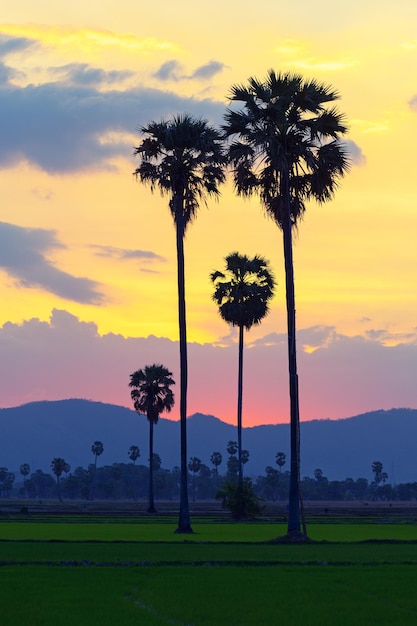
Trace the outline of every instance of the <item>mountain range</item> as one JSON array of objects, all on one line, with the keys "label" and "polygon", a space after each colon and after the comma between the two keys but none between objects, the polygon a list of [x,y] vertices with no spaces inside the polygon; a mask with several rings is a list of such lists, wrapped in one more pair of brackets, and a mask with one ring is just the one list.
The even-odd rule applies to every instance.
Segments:
[{"label": "mountain range", "polygon": [[[78,399],[35,402],[12,408],[0,409],[0,466],[6,467],[18,476],[21,463],[29,463],[32,472],[38,469],[49,472],[53,457],[63,457],[74,470],[78,466],[86,467],[94,461],[91,446],[97,439],[104,444],[104,453],[98,460],[98,465],[108,465],[118,462],[129,462],[128,451],[132,444],[140,447],[141,455],[137,463],[148,464],[148,425],[146,417],[124,407]],[[320,468],[330,480],[342,480],[348,477],[372,479],[371,465],[375,461],[381,461],[391,483],[410,482],[417,481],[416,443],[417,439],[417,409],[398,408],[389,410],[379,410],[339,420],[314,420],[301,423],[301,476],[313,476],[315,468]],[[243,429],[243,448],[250,451],[250,459],[245,468],[245,475],[256,476],[264,473],[267,465],[277,468],[274,457],[279,450],[288,456],[282,471],[289,469],[289,447],[290,433],[288,424],[251,426]],[[227,441],[237,439],[236,427],[213,416],[196,413],[188,418],[188,458],[195,455],[211,468],[210,457],[213,451],[219,451],[223,457],[220,473],[226,472],[227,452]],[[179,451],[180,433],[179,422],[161,418],[154,430],[154,451],[160,455],[163,467],[170,468],[180,464]]]}]

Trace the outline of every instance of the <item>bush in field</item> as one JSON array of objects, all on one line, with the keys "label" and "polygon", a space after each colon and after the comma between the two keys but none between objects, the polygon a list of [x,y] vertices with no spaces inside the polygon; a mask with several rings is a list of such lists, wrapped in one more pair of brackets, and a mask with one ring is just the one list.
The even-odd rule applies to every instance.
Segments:
[{"label": "bush in field", "polygon": [[226,481],[216,494],[216,499],[222,499],[222,507],[226,509],[230,510],[232,517],[237,520],[248,519],[253,519],[262,513],[263,509],[260,498],[254,493],[252,482],[249,478],[245,478],[241,484]]}]

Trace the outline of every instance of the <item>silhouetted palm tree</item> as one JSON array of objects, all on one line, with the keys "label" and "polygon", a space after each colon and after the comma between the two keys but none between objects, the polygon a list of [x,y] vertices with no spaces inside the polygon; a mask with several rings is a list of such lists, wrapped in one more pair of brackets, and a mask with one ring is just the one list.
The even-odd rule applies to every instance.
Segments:
[{"label": "silhouetted palm tree", "polygon": [[192,474],[192,488],[193,500],[194,502],[196,498],[195,479],[196,474],[200,472],[201,467],[202,463],[201,461],[202,460],[197,457],[191,457],[191,458],[188,464],[188,468]]},{"label": "silhouetted palm tree", "polygon": [[218,482],[218,467],[221,465],[222,461],[222,456],[220,452],[218,452],[214,451],[211,456],[210,459],[211,463],[214,465],[216,478],[216,485]]},{"label": "silhouetted palm tree", "polygon": [[184,237],[188,224],[195,218],[197,210],[201,201],[206,202],[207,195],[217,197],[219,193],[219,186],[225,179],[224,167],[225,161],[220,134],[204,120],[196,119],[187,114],[175,116],[169,121],[151,122],[146,126],[141,127],[140,131],[144,138],[141,144],[133,152],[142,160],[135,173],[142,183],[149,184],[152,191],[159,187],[161,194],[169,196],[169,205],[176,229],[178,305],[180,356],[180,415],[181,471],[179,522],[176,532],[187,533],[192,532],[190,520],[188,497],[187,448],[186,420],[187,416],[187,385],[188,377],[185,290],[184,261]]},{"label": "silhouetted palm tree", "polygon": [[281,474],[282,470],[282,467],[285,465],[286,461],[286,454],[282,452],[277,452],[275,459],[276,464],[279,466],[279,471]]},{"label": "silhouetted palm tree", "polygon": [[94,457],[94,466],[96,470],[97,463],[97,459],[104,451],[104,446],[102,442],[100,441],[94,441],[94,442],[91,447],[91,452],[93,453]]},{"label": "silhouetted palm tree", "polygon": [[267,261],[256,254],[252,259],[235,252],[226,257],[226,267],[224,272],[218,271],[213,272],[210,277],[215,286],[215,290],[212,297],[218,306],[221,317],[228,323],[238,327],[239,331],[238,364],[238,391],[237,414],[238,446],[238,460],[239,464],[238,481],[241,487],[243,480],[242,445],[242,410],[243,388],[243,363],[244,329],[249,330],[254,325],[258,325],[268,312],[269,308],[269,302],[273,295],[275,282]]},{"label": "silhouetted palm tree", "polygon": [[170,371],[162,365],[156,364],[145,367],[132,373],[130,377],[131,397],[134,403],[134,407],[137,412],[146,415],[149,423],[149,489],[148,512],[155,513],[153,481],[153,477],[154,465],[153,460],[154,456],[153,449],[153,427],[158,421],[159,415],[164,411],[170,412],[174,404],[174,395],[170,387],[175,384]]},{"label": "silhouetted palm tree", "polygon": [[94,500],[95,491],[96,483],[97,475],[96,477],[97,467],[97,459],[104,451],[104,446],[102,442],[97,440],[93,443],[91,447],[91,451],[94,456],[94,473],[92,483],[91,496],[91,500]]},{"label": "silhouetted palm tree", "polygon": [[52,460],[51,465],[52,472],[55,474],[57,482],[57,492],[59,500],[62,501],[61,492],[60,482],[60,478],[63,472],[67,473],[70,468],[69,464],[61,457],[57,457]]},{"label": "silhouetted palm tree", "polygon": [[330,87],[294,74],[277,74],[270,69],[264,82],[252,77],[245,85],[236,85],[231,88],[230,102],[243,104],[241,111],[230,107],[225,116],[226,123],[223,127],[225,137],[234,137],[229,148],[229,158],[232,166],[235,186],[238,194],[248,196],[258,193],[262,204],[283,232],[286,289],[289,369],[291,450],[288,533],[300,533],[300,485],[298,376],[297,372],[295,306],[292,240],[292,229],[304,214],[307,200],[312,198],[322,203],[332,198],[339,181],[349,168],[348,156],[341,138],[347,130],[342,116],[332,104],[338,97],[337,92]]},{"label": "silhouetted palm tree", "polygon": [[133,462],[135,464],[137,459],[140,457],[140,450],[137,445],[133,445],[129,447],[128,455],[129,457]]},{"label": "silhouetted palm tree", "polygon": [[23,477],[24,481],[24,489],[26,492],[26,477],[29,475],[30,471],[30,466],[28,463],[24,463],[20,465],[20,472]]}]

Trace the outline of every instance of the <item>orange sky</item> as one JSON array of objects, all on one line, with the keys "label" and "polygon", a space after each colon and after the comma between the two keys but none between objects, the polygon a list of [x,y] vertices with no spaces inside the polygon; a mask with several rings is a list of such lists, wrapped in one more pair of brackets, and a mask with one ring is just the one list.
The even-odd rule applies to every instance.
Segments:
[{"label": "orange sky", "polygon": [[[295,71],[333,85],[342,95],[338,105],[348,118],[354,164],[333,201],[325,206],[310,205],[295,242],[295,263],[302,419],[341,417],[366,410],[417,405],[416,244],[417,221],[415,175],[417,134],[416,25],[417,9],[412,1],[388,2],[351,2],[349,12],[329,1],[297,2],[283,8],[262,0],[254,13],[249,2],[203,4],[159,2],[158,11],[142,1],[72,3],[23,0],[3,7],[0,26],[0,186],[2,213],[0,228],[0,343],[4,388],[0,390],[0,406],[11,406],[35,399],[77,396],[131,405],[126,385],[130,372],[156,359],[178,372],[174,228],[165,200],[134,181],[133,146],[138,143],[137,127],[151,120],[186,111],[221,124],[230,85],[254,75],[262,78],[268,69]],[[221,267],[227,253],[261,254],[269,259],[279,284],[268,319],[247,335],[244,411],[245,424],[286,421],[288,412],[285,350],[280,350],[286,325],[281,233],[263,214],[256,199],[247,202],[235,197],[230,184],[225,185],[219,202],[202,208],[186,236],[188,331],[194,368],[190,375],[190,412],[214,413],[223,420],[234,421],[236,337],[219,317],[211,300],[210,271]],[[100,385],[93,376],[105,361],[112,384]],[[91,333],[90,355],[82,353],[85,328]],[[21,369],[23,361],[32,373],[22,389]],[[142,337],[141,349],[133,357],[130,351]]]}]

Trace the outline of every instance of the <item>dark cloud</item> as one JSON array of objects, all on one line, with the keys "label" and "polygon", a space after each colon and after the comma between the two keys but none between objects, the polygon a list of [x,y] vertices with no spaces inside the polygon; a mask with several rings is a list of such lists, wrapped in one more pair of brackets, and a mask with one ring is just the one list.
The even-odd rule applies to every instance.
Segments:
[{"label": "dark cloud", "polygon": [[197,68],[192,74],[190,78],[199,79],[210,79],[214,76],[222,71],[227,65],[217,61],[213,60]]},{"label": "dark cloud", "polygon": [[135,74],[130,71],[105,71],[99,68],[95,68],[91,67],[87,64],[74,63],[59,67],[51,68],[52,73],[58,75],[66,82],[72,84],[90,86],[88,85],[111,84],[122,81],[133,76]]},{"label": "dark cloud", "polygon": [[92,248],[96,250],[96,255],[104,257],[117,258],[123,260],[131,260],[131,259],[149,262],[158,261],[166,262],[165,258],[151,251],[143,250],[130,250],[108,246],[93,245]]},{"label": "dark cloud", "polygon": [[[174,94],[153,89],[139,88],[123,91],[114,90],[101,92],[91,87],[68,86],[58,82],[39,85],[29,85],[22,88],[9,85],[0,89],[0,166],[7,167],[22,161],[27,161],[50,173],[63,173],[108,167],[113,158],[132,155],[132,140],[128,135],[151,120],[166,118],[184,111],[199,117],[203,116],[216,125],[222,121],[223,104],[209,99],[200,100],[178,96]],[[104,141],[108,133],[120,134],[120,140]]]},{"label": "dark cloud", "polygon": [[175,80],[175,81],[179,80],[178,72],[180,71],[181,65],[178,61],[174,60],[169,60],[162,64],[158,70],[152,76],[163,81],[171,80]]},{"label": "dark cloud", "polygon": [[65,248],[57,239],[54,231],[40,229],[24,228],[0,221],[0,265],[8,274],[17,280],[18,286],[26,288],[40,288],[56,295],[64,299],[86,304],[100,304],[104,296],[99,292],[97,283],[89,279],[75,277],[56,268],[51,261],[47,259],[46,254],[56,249]]}]

